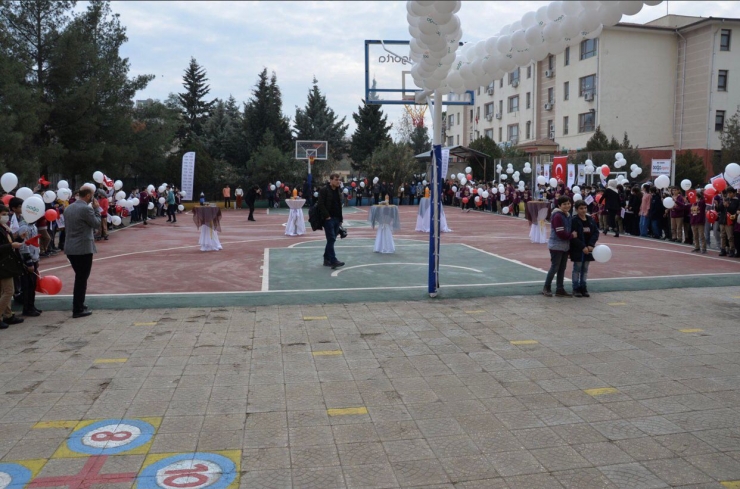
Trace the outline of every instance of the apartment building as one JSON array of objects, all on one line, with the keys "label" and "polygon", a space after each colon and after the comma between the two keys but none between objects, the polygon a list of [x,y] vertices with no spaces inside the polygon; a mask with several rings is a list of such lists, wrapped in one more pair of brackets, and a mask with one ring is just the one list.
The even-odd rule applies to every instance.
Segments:
[{"label": "apartment building", "polygon": [[733,30],[740,37],[740,19],[688,17],[669,15],[646,24],[621,23],[603,30],[599,37],[570,47],[563,52],[517,70],[477,91],[475,106],[447,107],[446,145],[468,144],[474,139],[487,135],[501,145],[512,144],[529,153],[549,153],[576,150],[584,147],[599,124],[606,134],[621,140],[626,131],[632,143],[642,148],[664,147],[679,150],[690,149],[701,154],[708,167],[720,148],[719,136],[725,119],[731,117],[740,106],[740,39],[733,40]]}]

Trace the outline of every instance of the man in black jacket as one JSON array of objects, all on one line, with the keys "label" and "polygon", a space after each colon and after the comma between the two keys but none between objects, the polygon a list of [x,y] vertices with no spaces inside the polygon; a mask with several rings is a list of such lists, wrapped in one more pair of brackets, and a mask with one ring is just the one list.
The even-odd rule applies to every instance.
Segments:
[{"label": "man in black jacket", "polygon": [[346,264],[338,260],[335,255],[334,244],[341,225],[343,221],[342,210],[342,195],[340,189],[340,176],[336,173],[330,174],[330,182],[320,190],[317,205],[319,213],[324,224],[323,225],[327,241],[324,254],[324,266],[330,266],[333,270]]},{"label": "man in black jacket", "polygon": [[246,202],[249,208],[249,212],[248,221],[255,221],[253,215],[256,197],[259,194],[261,194],[261,190],[258,185],[255,184],[250,187],[246,194]]}]

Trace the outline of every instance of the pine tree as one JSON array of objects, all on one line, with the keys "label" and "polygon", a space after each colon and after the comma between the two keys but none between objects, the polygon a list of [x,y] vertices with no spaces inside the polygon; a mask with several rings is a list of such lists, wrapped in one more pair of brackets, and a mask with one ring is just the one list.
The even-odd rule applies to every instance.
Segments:
[{"label": "pine tree", "polygon": [[675,181],[678,183],[685,179],[690,180],[694,186],[702,186],[707,180],[707,171],[701,156],[692,152],[690,149],[677,155],[676,160],[676,170]]},{"label": "pine tree", "polygon": [[368,105],[363,102],[363,105],[358,107],[358,112],[352,115],[357,126],[352,138],[350,152],[350,156],[352,160],[352,166],[355,170],[359,170],[364,166],[364,162],[371,156],[374,149],[382,144],[391,140],[389,132],[393,125],[387,125],[387,116],[384,115],[380,105]]},{"label": "pine tree", "polygon": [[484,179],[487,181],[493,180],[495,173],[495,160],[503,157],[501,148],[490,138],[487,135],[474,140],[469,144],[469,148],[486,154],[485,164],[485,168],[481,167],[484,163],[479,161],[479,165],[472,165],[474,178],[476,180]]},{"label": "pine tree", "polygon": [[183,113],[185,124],[185,137],[201,136],[204,123],[210,115],[210,112],[215,101],[208,102],[204,100],[210,91],[210,86],[205,83],[208,81],[205,68],[199,65],[194,57],[191,57],[190,63],[186,69],[182,84],[185,89],[185,93],[179,93],[178,96],[183,109]]},{"label": "pine tree", "polygon": [[201,138],[206,151],[215,159],[225,159],[225,149],[229,122],[226,110],[226,105],[221,99],[216,99],[209,118],[204,124]]},{"label": "pine tree", "polygon": [[339,120],[336,114],[328,105],[326,98],[319,89],[317,80],[314,76],[312,87],[309,91],[306,105],[304,109],[296,107],[296,113],[294,121],[294,133],[297,140],[312,140],[327,141],[329,146],[329,155],[332,161],[339,161],[347,151],[348,146],[345,136],[349,124],[345,124],[346,116]]},{"label": "pine tree", "polygon": [[609,140],[606,135],[601,129],[600,126],[597,126],[595,131],[591,138],[587,142],[586,149],[589,151],[604,151],[609,149]]},{"label": "pine tree", "polygon": [[258,75],[258,81],[252,93],[252,98],[244,105],[243,126],[242,131],[244,139],[242,151],[246,160],[251,159],[252,154],[262,144],[266,131],[271,131],[274,145],[282,152],[289,152],[293,146],[289,119],[282,114],[282,96],[277,82],[277,78],[275,73],[268,79],[267,67]]},{"label": "pine tree", "polygon": [[726,120],[720,138],[722,151],[722,155],[718,165],[714,165],[714,173],[717,174],[724,171],[725,166],[730,163],[740,163],[740,108],[735,114]]},{"label": "pine tree", "polygon": [[432,144],[428,134],[428,129],[424,126],[416,126],[413,131],[410,138],[409,144],[414,154],[419,154],[425,151],[430,151]]}]

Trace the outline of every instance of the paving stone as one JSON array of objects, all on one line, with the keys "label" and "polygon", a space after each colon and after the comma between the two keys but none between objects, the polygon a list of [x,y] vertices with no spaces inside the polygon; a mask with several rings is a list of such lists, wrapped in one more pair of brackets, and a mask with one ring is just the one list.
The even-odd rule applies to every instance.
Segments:
[{"label": "paving stone", "polygon": [[646,468],[638,463],[632,463],[630,464],[624,464],[599,467],[599,470],[618,487],[624,489],[656,489],[670,486],[657,477]]},{"label": "paving stone", "polygon": [[547,471],[538,460],[530,453],[524,450],[517,450],[515,451],[499,452],[491,453],[487,455],[493,466],[500,475],[504,477],[542,472]]},{"label": "paving stone", "polygon": [[390,462],[397,481],[402,487],[411,486],[419,486],[430,487],[434,484],[442,484],[450,482],[448,475],[437,460],[413,460],[394,462]]}]

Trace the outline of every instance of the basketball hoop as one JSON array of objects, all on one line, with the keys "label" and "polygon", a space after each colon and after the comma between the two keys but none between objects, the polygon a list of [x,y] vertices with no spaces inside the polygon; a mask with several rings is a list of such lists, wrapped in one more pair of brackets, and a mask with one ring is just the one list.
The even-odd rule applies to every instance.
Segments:
[{"label": "basketball hoop", "polygon": [[316,155],[312,155],[308,157],[309,161],[309,164],[312,165],[314,164],[315,156]]}]

